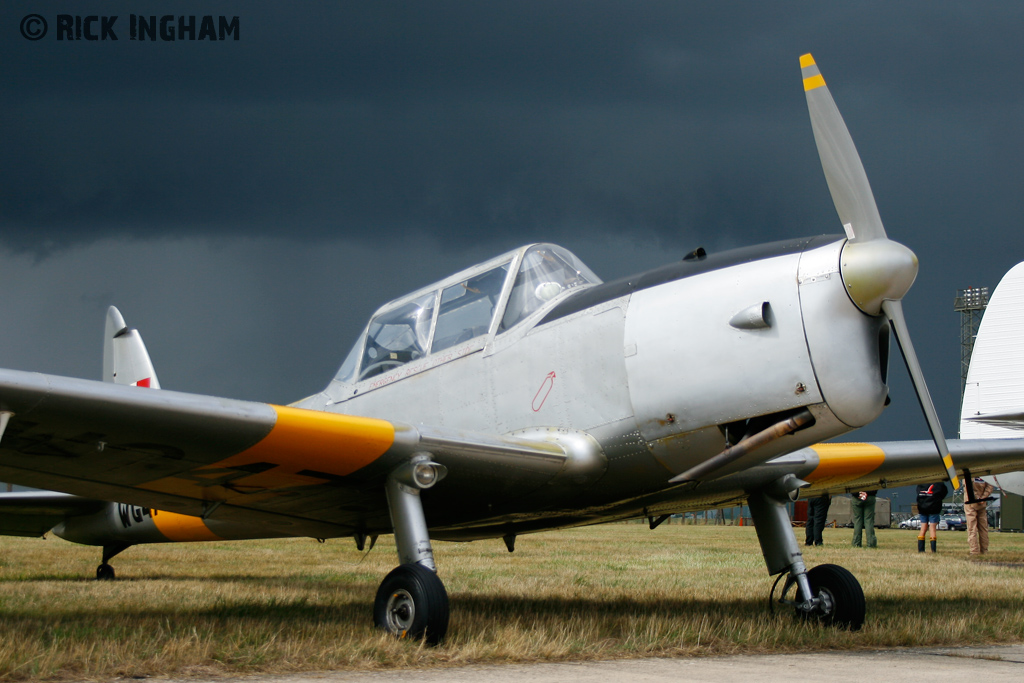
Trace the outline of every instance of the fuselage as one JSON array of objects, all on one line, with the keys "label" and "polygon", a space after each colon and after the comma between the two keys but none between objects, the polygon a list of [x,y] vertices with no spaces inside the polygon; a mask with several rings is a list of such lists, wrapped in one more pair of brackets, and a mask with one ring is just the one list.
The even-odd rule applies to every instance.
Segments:
[{"label": "fuselage", "polygon": [[[685,260],[629,278],[603,284],[568,252],[552,245],[532,245],[499,257],[383,306],[373,317],[334,382],[295,407],[385,420],[427,433],[510,436],[557,444],[566,455],[544,466],[519,464],[513,457],[470,468],[451,461],[445,479],[421,495],[433,538],[467,540],[679,510],[713,507],[744,498],[744,475],[772,458],[826,440],[872,421],[884,407],[889,330],[884,318],[863,313],[846,293],[840,268],[845,238],[820,237],[764,245]],[[390,534],[383,488],[348,488],[316,505],[353,506],[347,525],[330,528],[298,520],[283,528],[152,511],[147,508],[114,504],[92,514],[72,517],[54,531],[69,540],[100,545],[298,535]],[[710,460],[736,443],[799,414],[806,418],[799,430],[760,445],[684,484],[668,481]],[[222,491],[229,497],[263,489],[250,477],[241,488]],[[233,478],[250,474],[225,468],[209,476]],[[346,501],[357,490],[360,500]]]},{"label": "fuselage", "polygon": [[[599,449],[576,484],[566,477],[542,487],[510,470],[504,487],[476,490],[455,471],[424,497],[432,527],[509,524],[524,518],[602,509],[621,501],[671,488],[668,479],[716,455],[748,433],[806,408],[814,424],[754,451],[712,475],[718,478],[867,424],[881,413],[887,393],[885,382],[889,332],[884,318],[863,314],[846,294],[839,267],[844,238],[821,237],[758,246],[684,261],[618,281],[566,289],[508,329],[500,329],[501,305],[512,301],[507,292],[518,264],[513,257],[507,282],[487,332],[361,379],[357,370],[333,382],[324,391],[300,403],[299,407],[477,432],[559,439],[558,433],[591,437]],[[462,281],[472,282],[466,271],[400,301],[424,301]],[[460,491],[457,501],[444,494],[446,488]]]},{"label": "fuselage", "polygon": [[206,541],[244,538],[248,539],[281,537],[283,535],[264,526],[212,519],[208,519],[120,503],[107,503],[91,514],[70,516],[53,529],[54,534],[66,540],[82,544],[103,546],[118,543],[129,545],[153,543]]}]

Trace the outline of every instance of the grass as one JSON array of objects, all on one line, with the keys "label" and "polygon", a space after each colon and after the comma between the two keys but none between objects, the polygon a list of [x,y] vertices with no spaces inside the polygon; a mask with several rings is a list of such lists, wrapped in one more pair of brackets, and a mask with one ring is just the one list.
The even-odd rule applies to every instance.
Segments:
[{"label": "grass", "polygon": [[639,524],[620,524],[520,537],[513,555],[497,540],[467,544],[435,543],[436,558],[453,602],[448,641],[437,649],[391,639],[371,628],[371,605],[378,583],[397,561],[389,537],[364,557],[351,541],[333,540],[323,545],[307,539],[133,547],[114,560],[118,582],[91,581],[100,551],[55,540],[0,538],[0,679],[75,680],[157,675],[190,676],[351,669],[370,670],[488,663],[622,658],[653,655],[678,656],[932,645],[1024,643],[1024,534],[992,534],[992,551],[982,562],[968,559],[964,532],[939,532],[939,554],[917,554],[915,531],[881,530],[878,549],[849,548],[850,531],[827,529],[823,547],[804,548],[807,564],[834,563],[848,567],[862,583],[868,602],[868,619],[862,632],[852,633],[797,624],[789,612],[769,614],[766,597],[771,586],[752,527],[662,525],[654,532]]}]

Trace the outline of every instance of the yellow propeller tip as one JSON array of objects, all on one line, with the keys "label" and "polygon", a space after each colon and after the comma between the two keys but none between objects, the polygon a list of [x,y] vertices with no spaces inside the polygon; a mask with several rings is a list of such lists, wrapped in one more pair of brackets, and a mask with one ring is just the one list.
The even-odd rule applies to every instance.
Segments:
[{"label": "yellow propeller tip", "polygon": [[826,85],[822,76],[820,74],[804,79],[804,88],[806,92]]},{"label": "yellow propeller tip", "polygon": [[800,64],[802,69],[808,66],[815,65],[815,62],[812,55],[809,53],[800,56]]}]

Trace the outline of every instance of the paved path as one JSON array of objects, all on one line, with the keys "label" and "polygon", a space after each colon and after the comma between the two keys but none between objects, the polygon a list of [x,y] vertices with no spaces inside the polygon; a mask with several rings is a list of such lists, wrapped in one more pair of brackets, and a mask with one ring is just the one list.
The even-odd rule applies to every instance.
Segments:
[{"label": "paved path", "polygon": [[429,683],[605,683],[611,682],[648,683],[699,681],[706,683],[860,683],[864,681],[913,681],[918,680],[983,681],[987,683],[1021,683],[1024,679],[1024,649],[1023,645],[961,648],[921,648],[875,651],[772,655],[746,655],[675,659],[657,658],[581,663],[553,663],[394,671],[371,673],[327,673],[279,676],[264,676],[229,679],[247,683]]}]

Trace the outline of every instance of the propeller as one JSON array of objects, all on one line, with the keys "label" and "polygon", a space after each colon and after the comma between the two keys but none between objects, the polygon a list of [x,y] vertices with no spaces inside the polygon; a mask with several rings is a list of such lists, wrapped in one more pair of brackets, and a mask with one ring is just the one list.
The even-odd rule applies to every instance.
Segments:
[{"label": "propeller", "polygon": [[918,268],[917,258],[908,248],[888,239],[860,158],[847,128],[812,56],[808,53],[800,58],[804,87],[815,140],[830,193],[848,239],[841,256],[841,276],[852,301],[868,315],[884,315],[890,322],[941,460],[954,490],[959,489],[959,481],[907,327],[901,300],[915,280]]}]

